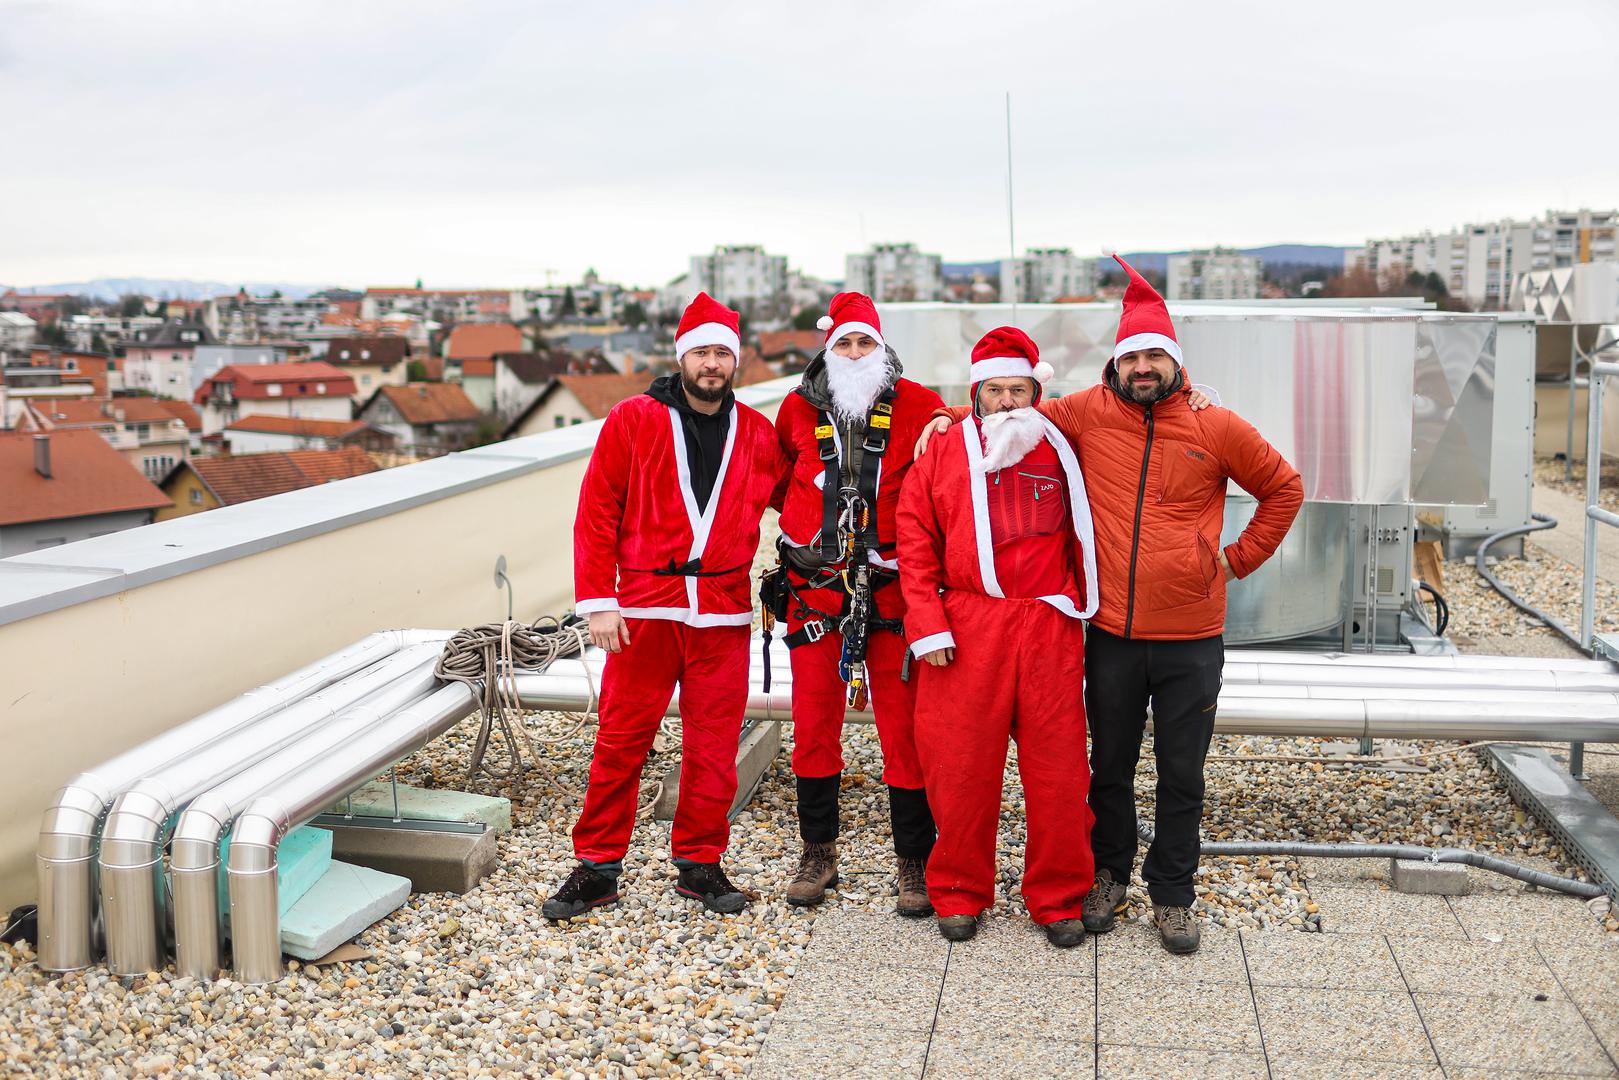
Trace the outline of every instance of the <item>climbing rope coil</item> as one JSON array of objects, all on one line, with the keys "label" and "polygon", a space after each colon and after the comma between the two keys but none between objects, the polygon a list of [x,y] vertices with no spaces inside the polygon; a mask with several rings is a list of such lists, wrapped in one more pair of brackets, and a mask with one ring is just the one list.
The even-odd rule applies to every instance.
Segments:
[{"label": "climbing rope coil", "polygon": [[[587,624],[580,619],[543,616],[531,624],[510,620],[462,629],[449,638],[433,672],[441,680],[465,683],[480,697],[481,719],[470,757],[467,778],[469,784],[481,774],[513,784],[526,771],[518,739],[527,750],[528,768],[540,773],[551,788],[567,797],[582,798],[584,793],[564,784],[547,765],[539,747],[566,743],[597,715],[600,690],[586,667],[587,705],[574,725],[561,735],[543,736],[531,732],[517,688],[518,673],[543,673],[556,659],[582,655],[591,644]],[[485,760],[492,736],[497,729],[507,748],[511,765],[501,771]],[[643,781],[637,817],[647,817],[662,793],[662,781]],[[679,740],[667,717],[661,723],[654,749],[662,751]]]}]

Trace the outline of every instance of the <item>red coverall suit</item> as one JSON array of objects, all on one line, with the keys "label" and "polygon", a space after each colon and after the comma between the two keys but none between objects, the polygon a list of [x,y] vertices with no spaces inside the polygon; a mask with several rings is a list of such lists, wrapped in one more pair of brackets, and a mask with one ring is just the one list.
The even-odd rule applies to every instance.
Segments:
[{"label": "red coverall suit", "polygon": [[995,861],[1008,738],[1016,738],[1027,813],[1027,845],[1022,890],[1031,918],[1040,925],[1081,916],[1083,899],[1092,884],[1083,680],[1083,624],[1098,602],[1093,538],[1083,478],[1070,444],[1049,422],[1047,437],[1016,464],[986,475],[976,469],[983,450],[977,422],[970,419],[934,441],[914,467],[899,507],[899,552],[905,566],[906,635],[916,655],[953,646],[955,659],[943,668],[917,663],[916,737],[939,837],[926,870],[929,897],[939,916],[978,915],[994,903]]},{"label": "red coverall suit", "polygon": [[698,510],[681,418],[674,407],[645,394],[615,405],[604,424],[581,489],[574,534],[576,612],[620,611],[629,629],[630,643],[607,658],[600,695],[599,723],[586,800],[573,834],[576,857],[594,865],[622,860],[634,825],[641,770],[678,681],[683,725],[682,774],[671,844],[674,857],[697,863],[718,862],[728,843],[730,806],[736,791],[735,754],[747,698],[752,601],[749,584],[763,510],[771,501],[785,470],[773,427],[763,415],[735,402],[719,470],[705,508]]}]

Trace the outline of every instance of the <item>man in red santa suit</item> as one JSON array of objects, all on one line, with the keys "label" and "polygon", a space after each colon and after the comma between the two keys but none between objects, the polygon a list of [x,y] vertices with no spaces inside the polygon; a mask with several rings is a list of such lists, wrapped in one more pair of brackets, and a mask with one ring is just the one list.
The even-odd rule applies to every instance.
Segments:
[{"label": "man in red santa suit", "polygon": [[[780,520],[782,562],[790,595],[786,613],[792,673],[793,755],[802,855],[786,899],[794,905],[818,904],[837,880],[838,801],[842,769],[841,737],[846,701],[863,709],[868,688],[883,756],[897,864],[899,913],[915,917],[930,913],[923,871],[935,836],[912,732],[913,689],[902,676],[906,652],[901,630],[905,602],[894,580],[900,569],[895,550],[895,514],[917,436],[942,401],[935,392],[902,377],[899,358],[883,340],[878,312],[868,296],[846,292],[837,294],[819,325],[826,333],[824,348],[777,412],[777,432],[792,470]],[[866,637],[865,656],[859,657],[860,637]]]},{"label": "man in red santa suit", "polygon": [[1098,598],[1093,532],[1083,476],[1070,442],[1034,408],[1052,371],[1024,331],[1002,326],[984,335],[971,354],[973,413],[948,437],[940,437],[916,463],[900,500],[898,523],[907,639],[922,661],[916,693],[916,741],[939,834],[925,876],[942,935],[957,942],[974,936],[979,915],[993,904],[1003,774],[1009,739],[1015,739],[1028,819],[1022,890],[1030,916],[1059,948],[1084,941],[1083,902],[1092,882],[1083,678],[1084,621],[1095,612]]},{"label": "man in red santa suit", "polygon": [[581,488],[574,533],[576,612],[588,616],[592,642],[608,652],[600,693],[598,730],[585,804],[572,836],[578,865],[542,909],[546,918],[565,919],[618,899],[617,881],[635,820],[641,769],[678,682],[682,723],[682,775],[670,846],[679,872],[676,891],[718,912],[738,912],[745,900],[719,866],[729,835],[728,812],[737,789],[735,758],[747,697],[752,600],[749,584],[763,510],[778,497],[785,466],[770,420],[735,400],[731,389],[740,355],[739,315],[700,293],[680,319],[675,346],[681,369],[614,407],[604,423]]}]

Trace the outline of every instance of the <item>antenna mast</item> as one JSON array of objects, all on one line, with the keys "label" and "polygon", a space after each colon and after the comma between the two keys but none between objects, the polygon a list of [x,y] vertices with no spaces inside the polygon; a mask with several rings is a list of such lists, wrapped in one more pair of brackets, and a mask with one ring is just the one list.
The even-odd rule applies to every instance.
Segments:
[{"label": "antenna mast", "polygon": [[[1012,270],[1010,287],[1012,295],[1012,323],[1016,326],[1018,319],[1018,268],[1015,244],[1011,119],[1010,90],[1005,92],[1005,121],[1007,156],[1007,197],[1009,254],[1010,266]],[[1002,281],[1003,293],[1007,288],[1009,283]]]}]

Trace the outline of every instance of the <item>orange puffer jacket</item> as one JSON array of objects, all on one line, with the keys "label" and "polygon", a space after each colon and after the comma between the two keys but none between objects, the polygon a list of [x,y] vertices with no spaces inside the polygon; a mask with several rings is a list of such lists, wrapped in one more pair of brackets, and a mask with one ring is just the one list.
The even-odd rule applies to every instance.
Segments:
[{"label": "orange puffer jacket", "polygon": [[[1245,577],[1272,555],[1285,536],[1304,500],[1299,473],[1247,421],[1218,405],[1194,413],[1189,406],[1189,379],[1182,378],[1179,389],[1150,406],[1135,404],[1105,383],[1039,405],[1040,410],[1077,446],[1094,522],[1100,605],[1091,622],[1114,636],[1180,641],[1222,634],[1226,610],[1225,581],[1217,561],[1228,477],[1260,501],[1259,509],[1243,534],[1223,551],[1235,575]],[[958,421],[968,409],[949,410]]]}]

